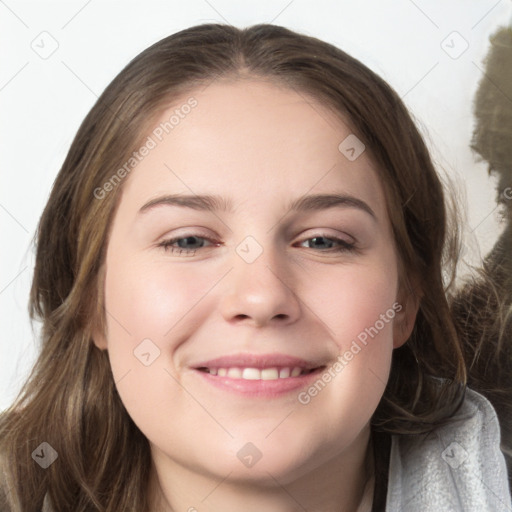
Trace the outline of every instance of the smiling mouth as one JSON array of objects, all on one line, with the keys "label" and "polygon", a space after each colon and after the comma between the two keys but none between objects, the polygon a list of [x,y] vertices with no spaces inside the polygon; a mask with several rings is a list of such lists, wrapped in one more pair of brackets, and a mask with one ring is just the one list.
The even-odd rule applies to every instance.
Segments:
[{"label": "smiling mouth", "polygon": [[197,370],[214,376],[223,377],[234,379],[247,380],[261,380],[265,381],[274,380],[278,380],[301,377],[313,373],[321,371],[325,366],[309,369],[298,367],[271,367],[267,368],[241,367],[210,367],[212,368],[204,367],[197,368]]}]

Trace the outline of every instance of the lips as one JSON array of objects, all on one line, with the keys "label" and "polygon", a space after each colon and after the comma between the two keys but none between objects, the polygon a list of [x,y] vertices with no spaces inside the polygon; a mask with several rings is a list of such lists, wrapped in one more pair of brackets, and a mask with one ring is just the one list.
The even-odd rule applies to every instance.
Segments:
[{"label": "lips", "polygon": [[203,368],[199,368],[199,370],[216,376],[236,379],[253,380],[273,380],[294,377],[307,374],[315,370],[304,370],[299,367],[274,367],[268,368],[240,367],[231,367],[227,368],[223,367],[207,367]]},{"label": "lips", "polygon": [[277,374],[274,378],[279,378],[296,377],[302,374],[308,373],[323,365],[322,363],[307,360],[283,354],[235,354],[233,355],[220,357],[199,363],[193,366],[198,370],[205,371],[213,375],[227,376],[230,371],[232,378],[245,378],[249,380],[255,380],[261,378],[264,380],[271,380],[277,370]]},{"label": "lips", "polygon": [[217,387],[246,395],[274,397],[306,385],[313,375],[325,368],[325,364],[315,361],[311,361],[283,354],[235,354],[200,362],[192,367],[207,381]]}]

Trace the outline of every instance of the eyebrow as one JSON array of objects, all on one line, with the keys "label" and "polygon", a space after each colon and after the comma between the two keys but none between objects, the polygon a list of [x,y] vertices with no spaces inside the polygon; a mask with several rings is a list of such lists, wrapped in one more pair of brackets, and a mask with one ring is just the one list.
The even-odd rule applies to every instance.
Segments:
[{"label": "eyebrow", "polygon": [[[183,207],[189,208],[200,211],[217,211],[230,212],[234,209],[232,201],[221,196],[215,195],[188,195],[176,194],[174,195],[164,195],[151,200],[144,204],[139,210],[139,214],[143,214],[156,207],[165,205]],[[375,220],[377,220],[377,216],[370,206],[365,202],[353,196],[345,194],[315,194],[303,196],[291,202],[288,206],[287,210],[302,212],[322,210],[335,207],[352,208],[358,209],[367,213]]]}]

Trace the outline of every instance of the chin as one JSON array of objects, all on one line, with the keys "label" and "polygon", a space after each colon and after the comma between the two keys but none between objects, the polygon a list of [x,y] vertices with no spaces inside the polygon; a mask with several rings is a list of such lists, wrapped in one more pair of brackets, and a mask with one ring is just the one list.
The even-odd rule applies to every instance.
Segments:
[{"label": "chin", "polygon": [[[212,454],[214,466],[209,469],[224,477],[229,474],[229,480],[233,482],[275,487],[278,481],[281,485],[291,482],[312,470],[321,463],[321,454],[316,454],[312,452],[313,443],[308,443],[303,439],[290,439],[289,435],[287,442],[277,437],[272,441],[272,434],[266,441],[261,433],[254,442],[248,441],[240,442],[238,438],[230,442],[230,447]],[[304,450],[304,446],[310,446],[308,450]]]},{"label": "chin", "polygon": [[241,464],[231,465],[227,472],[222,474],[222,478],[229,474],[228,481],[242,485],[246,485],[271,488],[289,484],[304,475],[308,473],[312,464],[302,460],[300,461],[287,457],[281,457],[275,454],[270,461],[268,456],[265,462],[263,458],[252,467],[245,467]]}]

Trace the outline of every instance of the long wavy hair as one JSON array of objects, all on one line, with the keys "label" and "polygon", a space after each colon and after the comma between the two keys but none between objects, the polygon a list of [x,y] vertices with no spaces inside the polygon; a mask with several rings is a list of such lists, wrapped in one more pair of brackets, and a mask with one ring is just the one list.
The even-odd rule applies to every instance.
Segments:
[{"label": "long wavy hair", "polygon": [[[393,352],[391,373],[384,395],[371,420],[372,431],[390,434],[420,434],[450,420],[463,400],[467,377],[462,348],[448,305],[457,259],[459,239],[456,218],[451,214],[453,206],[434,167],[425,144],[403,102],[387,83],[356,59],[326,42],[274,25],[262,24],[243,29],[221,24],[205,24],[183,30],[161,40],[134,58],[111,82],[81,124],[57,178],[38,226],[36,262],[30,298],[31,317],[42,321],[42,344],[39,358],[14,404],[0,416],[0,462],[4,508],[14,512],[38,512],[46,495],[55,511],[147,512],[151,460],[148,441],[128,415],[117,392],[106,351],[100,351],[92,342],[93,327],[106,329],[103,292],[104,262],[109,231],[123,188],[123,181],[102,199],[95,199],[94,191],[103,186],[141,144],[155,120],[177,98],[219,79],[262,78],[313,98],[350,123],[352,131],[361,139],[378,167],[400,263],[400,288],[421,298],[412,335],[404,345]],[[58,452],[58,460],[45,470],[32,460],[32,452],[44,441]]]}]

